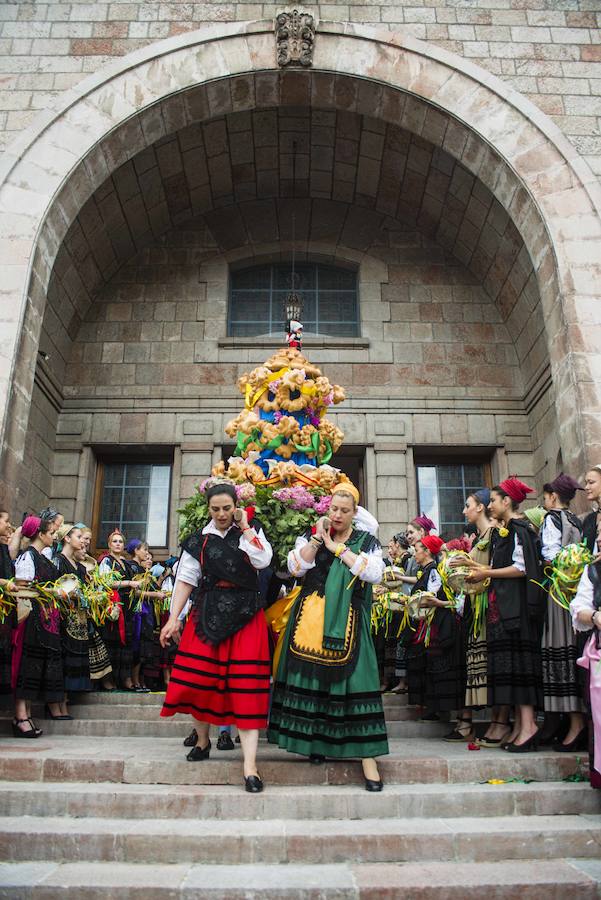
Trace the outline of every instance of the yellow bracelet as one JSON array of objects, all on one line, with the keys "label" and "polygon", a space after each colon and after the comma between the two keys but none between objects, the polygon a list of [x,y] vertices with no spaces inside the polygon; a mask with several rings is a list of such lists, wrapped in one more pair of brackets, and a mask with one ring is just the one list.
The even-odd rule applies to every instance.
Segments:
[{"label": "yellow bracelet", "polygon": [[344,552],[348,549],[345,544],[342,543],[337,546],[335,553],[335,557],[339,558]]}]

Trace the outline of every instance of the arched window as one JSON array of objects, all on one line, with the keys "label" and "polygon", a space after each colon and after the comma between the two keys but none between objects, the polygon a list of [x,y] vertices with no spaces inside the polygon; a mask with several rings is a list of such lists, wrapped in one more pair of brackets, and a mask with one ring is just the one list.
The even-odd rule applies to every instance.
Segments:
[{"label": "arched window", "polygon": [[[302,320],[305,334],[330,335],[349,337],[359,336],[359,315],[357,293],[357,275],[353,269],[308,262],[295,264],[294,290],[302,297],[303,305]],[[278,263],[261,265],[231,271],[228,334],[232,336],[254,336],[266,334],[282,334],[285,327],[283,304],[286,297],[293,289],[291,263]]]}]

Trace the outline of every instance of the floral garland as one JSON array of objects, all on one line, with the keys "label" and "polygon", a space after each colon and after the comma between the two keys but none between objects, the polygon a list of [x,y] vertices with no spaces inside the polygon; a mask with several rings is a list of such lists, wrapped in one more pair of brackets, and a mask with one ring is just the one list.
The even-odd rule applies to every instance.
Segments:
[{"label": "floral garland", "polygon": [[[246,483],[235,485],[239,505],[253,511],[274,551],[274,563],[278,569],[286,571],[288,553],[293,549],[296,537],[314,526],[320,517],[327,513],[332,499],[330,494],[320,487],[306,487],[302,485],[275,488],[267,485],[263,486]],[[209,487],[220,482],[233,483],[223,478],[208,478],[199,484],[195,493],[180,510],[180,542],[206,525],[210,518],[206,493]]]}]

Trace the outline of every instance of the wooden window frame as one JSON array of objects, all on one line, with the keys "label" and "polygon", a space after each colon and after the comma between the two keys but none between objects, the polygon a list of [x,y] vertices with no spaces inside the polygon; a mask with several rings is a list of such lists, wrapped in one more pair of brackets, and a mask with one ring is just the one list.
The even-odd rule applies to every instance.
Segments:
[{"label": "wooden window frame", "polygon": [[[167,509],[166,538],[168,542],[169,538],[170,518],[173,484],[174,462],[173,449],[166,453],[155,451],[150,453],[142,452],[142,448],[138,448],[134,451],[101,452],[96,455],[96,472],[93,496],[92,519],[92,539],[91,552],[94,556],[108,548],[97,545],[97,537],[100,533],[103,489],[104,489],[104,473],[106,465],[132,464],[137,463],[148,465],[169,465],[171,471],[170,476]],[[167,558],[169,554],[168,543],[164,545],[148,545],[153,556]]]},{"label": "wooden window frame", "polygon": [[[451,465],[457,466],[475,464],[483,466],[484,482],[481,487],[493,488],[492,471],[492,464],[494,452],[494,448],[486,447],[442,447],[438,448],[425,448],[421,449],[413,448],[413,461],[415,484],[415,496],[419,506],[420,497],[418,471],[419,467]],[[440,532],[443,523],[439,522],[436,528]]]}]

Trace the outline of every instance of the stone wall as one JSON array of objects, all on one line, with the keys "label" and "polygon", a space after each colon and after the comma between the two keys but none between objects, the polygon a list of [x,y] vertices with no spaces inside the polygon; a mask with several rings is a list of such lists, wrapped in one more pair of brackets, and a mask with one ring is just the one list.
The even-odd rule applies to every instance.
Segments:
[{"label": "stone wall", "polygon": [[[537,474],[530,424],[523,405],[523,379],[515,346],[498,308],[468,271],[454,263],[431,265],[435,248],[427,242],[396,252],[412,258],[412,268],[388,265],[376,257],[357,254],[363,337],[355,339],[307,338],[306,355],[347,390],[348,401],[331,417],[346,433],[345,447],[365,448],[364,472],[370,508],[379,516],[384,537],[398,528],[416,506],[414,459],[419,453],[443,446],[460,461],[463,449],[477,447],[492,464],[494,478],[517,470],[526,478]],[[177,472],[173,494],[175,509],[222,454],[225,423],[238,412],[243,401],[235,385],[238,375],[261,362],[281,343],[277,338],[227,338],[226,302],[229,264],[227,256],[219,253],[204,226],[195,230],[177,229],[122,268],[92,303],[72,345],[64,376],[64,405],[58,428],[52,494],[68,512],[89,517],[96,456],[119,447],[175,447]],[[557,441],[555,427],[540,438]],[[177,540],[173,517],[171,541]],[[548,447],[538,453],[547,460]]]},{"label": "stone wall", "polygon": [[[601,17],[598,0],[425,0],[395,0],[390,3],[366,0],[359,3],[309,4],[305,7],[324,20],[364,23],[401,32],[452,51],[497,75],[551,116],[601,177]],[[5,0],[0,6],[0,128],[3,146],[83,78],[114,59],[146,45],[208,23],[272,18],[283,7],[262,3],[165,2],[161,0],[94,2],[50,0],[40,3]]]}]

